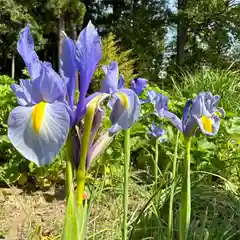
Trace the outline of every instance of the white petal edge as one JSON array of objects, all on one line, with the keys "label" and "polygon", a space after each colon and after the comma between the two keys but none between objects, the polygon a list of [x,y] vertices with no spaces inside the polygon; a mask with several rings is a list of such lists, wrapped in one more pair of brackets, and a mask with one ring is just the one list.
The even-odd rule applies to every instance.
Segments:
[{"label": "white petal edge", "polygon": [[43,165],[50,164],[58,153],[59,153],[66,140],[68,134],[69,128],[70,119],[66,109],[66,106],[62,103],[57,101],[53,103],[46,103],[45,112],[41,126],[39,134],[36,134],[34,131],[31,117],[34,106],[28,107],[24,107],[20,106],[13,109],[9,116],[8,121],[8,136],[10,140],[16,149],[27,159],[39,165]]}]

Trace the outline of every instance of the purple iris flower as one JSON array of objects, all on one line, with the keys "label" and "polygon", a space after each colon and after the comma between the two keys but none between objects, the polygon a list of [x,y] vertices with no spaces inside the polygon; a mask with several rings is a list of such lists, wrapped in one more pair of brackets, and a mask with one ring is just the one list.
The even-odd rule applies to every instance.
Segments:
[{"label": "purple iris flower", "polygon": [[224,109],[217,107],[220,100],[220,96],[213,96],[210,92],[206,92],[200,93],[197,97],[192,100],[191,99],[186,102],[183,112],[183,116],[181,121],[174,113],[168,111],[168,97],[161,94],[155,92],[155,93],[151,92],[150,95],[153,96],[153,101],[155,108],[155,114],[161,117],[165,117],[187,137],[194,135],[196,131],[201,131],[204,135],[212,136],[216,135],[219,129],[220,125],[220,119],[219,114],[221,117],[225,117],[225,113]]},{"label": "purple iris flower", "polygon": [[40,61],[34,49],[34,42],[30,32],[30,27],[28,24],[20,33],[20,39],[18,42],[17,48],[25,63],[31,79],[29,80],[20,80],[20,85],[12,84],[11,88],[15,92],[20,106],[13,109],[9,115],[8,122],[8,137],[17,150],[26,158],[34,162],[39,165],[49,164],[53,158],[57,155],[64,144],[69,131],[70,121],[69,111],[67,103],[65,100],[66,92],[66,87],[60,76],[53,70],[50,63]]},{"label": "purple iris flower", "polygon": [[[63,41],[61,60],[61,66],[60,73],[65,82],[67,86],[67,90],[68,101],[71,108],[73,112],[73,116],[71,126],[75,125],[82,119],[84,115],[86,110],[86,106],[98,93],[93,94],[87,97],[87,92],[93,75],[102,56],[102,45],[100,37],[97,32],[94,26],[90,21],[87,26],[81,32],[75,46],[73,40],[66,36]],[[74,96],[76,89],[76,74],[79,69],[80,75],[79,88],[80,96],[77,103],[76,108],[74,105]]]},{"label": "purple iris flower", "polygon": [[147,80],[143,78],[136,78],[132,80],[131,83],[131,89],[139,96],[140,96],[146,87],[147,83]]},{"label": "purple iris flower", "polygon": [[[12,89],[18,97],[18,102],[20,106],[16,108],[10,113],[8,121],[9,128],[8,133],[9,138],[18,151],[26,158],[34,162],[39,165],[49,164],[59,152],[64,144],[71,128],[75,160],[77,166],[79,160],[81,141],[83,130],[83,125],[82,120],[86,111],[87,104],[96,97],[100,95],[109,97],[112,104],[111,107],[112,112],[110,118],[112,122],[112,127],[96,139],[97,134],[101,126],[103,118],[105,114],[105,109],[100,102],[95,112],[88,149],[87,164],[86,168],[98,154],[102,153],[112,140],[115,133],[120,130],[129,128],[138,119],[140,112],[140,103],[137,95],[133,90],[122,87],[118,89],[118,74],[117,63],[113,63],[112,66],[103,67],[106,77],[104,84],[100,92],[87,96],[87,92],[93,75],[97,67],[102,55],[102,47],[101,40],[93,24],[89,22],[86,28],[82,30],[76,44],[66,36],[63,41],[61,63],[60,76],[55,72],[49,63],[40,61],[34,49],[34,44],[29,25],[21,31],[18,43],[18,50],[24,61],[31,78],[31,80],[20,80],[20,85],[13,84]],[[80,71],[80,76],[79,87],[80,95],[76,107],[74,104],[74,97],[76,89],[76,76],[78,71]],[[138,82],[135,87],[139,93]],[[102,97],[101,101],[106,98]]]},{"label": "purple iris flower", "polygon": [[[72,128],[75,127],[72,132],[73,132],[72,138],[74,153],[74,159],[76,167],[79,164],[81,140],[83,132],[83,127],[82,120],[86,111],[86,106],[93,98],[99,96],[100,92],[95,93],[87,96],[87,92],[93,75],[102,56],[102,45],[100,37],[92,23],[90,21],[85,29],[83,29],[75,45],[74,44],[73,40],[66,36],[63,42],[61,61],[61,68],[60,72],[62,77],[67,85],[67,92],[69,105],[72,109],[72,115],[71,124]],[[87,159],[86,166],[88,168],[90,164],[97,155],[96,153],[102,153],[103,149],[109,145],[113,138],[107,134],[102,134],[98,141],[96,139],[97,133],[101,126],[103,118],[105,114],[105,108],[100,106],[99,106],[95,113],[89,144],[88,152],[89,152]],[[80,75],[79,88],[80,96],[77,103],[77,106],[74,106],[74,96],[76,88],[76,74],[79,69]]]},{"label": "purple iris flower", "polygon": [[[79,163],[80,147],[81,143],[82,127],[81,121],[85,113],[88,102],[100,94],[108,94],[110,99],[108,106],[110,106],[112,112],[110,118],[112,122],[111,128],[101,135],[98,140],[96,137],[101,126],[105,114],[105,109],[103,106],[99,106],[95,114],[89,144],[88,155],[86,163],[86,167],[88,168],[93,159],[105,149],[113,139],[116,132],[131,127],[134,122],[138,119],[140,112],[140,105],[138,97],[133,90],[124,88],[123,86],[124,80],[118,82],[118,66],[116,62],[112,62],[111,64],[102,67],[106,77],[101,86],[101,90],[87,97],[86,96],[88,88],[94,72],[96,69],[102,55],[101,40],[94,27],[90,22],[86,28],[81,33],[75,47],[73,42],[70,38],[66,37],[63,42],[63,48],[61,60],[61,74],[65,81],[68,87],[68,96],[69,104],[73,110],[72,126],[78,126],[80,134],[74,134],[73,140],[78,142],[73,144],[75,147],[75,162],[77,166]],[[73,98],[74,94],[76,71],[80,69],[80,96],[77,105],[76,110],[74,110]]]},{"label": "purple iris flower", "polygon": [[112,126],[109,130],[111,134],[113,134],[121,130],[127,129],[133,125],[139,118],[141,105],[140,101],[138,97],[142,92],[146,88],[147,80],[141,78],[132,80],[132,89],[124,88],[124,79],[122,75],[120,75],[120,80],[119,78],[118,63],[113,61],[109,64],[102,67],[105,74],[105,78],[102,82],[100,91],[103,92],[112,94],[113,97],[109,104],[109,105],[112,110],[110,117],[111,123],[112,121]]},{"label": "purple iris flower", "polygon": [[[140,96],[146,87],[147,85],[147,80],[143,78],[136,78],[131,80],[131,89],[138,95],[136,96]],[[118,82],[118,86],[119,90],[120,88],[124,88],[124,85],[125,81],[123,75],[120,74],[120,77]],[[141,104],[146,103],[146,100],[139,99]]]},{"label": "purple iris flower", "polygon": [[154,124],[156,123],[152,122],[150,129],[150,134],[154,137],[158,139],[162,144],[162,142],[166,142],[168,141],[167,132],[162,128],[162,124],[158,126]]}]

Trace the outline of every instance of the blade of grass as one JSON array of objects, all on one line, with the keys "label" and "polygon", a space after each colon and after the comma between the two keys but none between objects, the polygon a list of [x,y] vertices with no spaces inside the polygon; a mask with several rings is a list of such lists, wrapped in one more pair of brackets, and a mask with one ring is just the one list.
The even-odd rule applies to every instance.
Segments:
[{"label": "blade of grass", "polygon": [[177,133],[175,146],[174,155],[173,164],[172,173],[172,177],[173,181],[171,186],[171,190],[169,204],[169,210],[168,227],[168,232],[167,239],[170,240],[172,236],[173,228],[173,205],[174,195],[176,184],[176,174],[177,164],[178,152],[179,134],[179,130]]},{"label": "blade of grass", "polygon": [[156,139],[155,148],[155,155],[154,170],[155,190],[159,189],[158,188],[158,139]]}]

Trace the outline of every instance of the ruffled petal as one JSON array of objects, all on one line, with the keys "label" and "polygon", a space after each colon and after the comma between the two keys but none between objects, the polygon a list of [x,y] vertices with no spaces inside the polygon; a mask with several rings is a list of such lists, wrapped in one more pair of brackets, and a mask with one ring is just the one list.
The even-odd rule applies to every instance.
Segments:
[{"label": "ruffled petal", "polygon": [[38,93],[42,94],[41,95],[41,101],[45,101],[46,102],[51,103],[55,101],[60,101],[64,102],[65,101],[66,93],[66,86],[64,82],[59,75],[55,72],[50,63],[43,62],[42,66],[41,73],[39,77],[33,81],[32,82],[32,86],[34,90],[33,94]]},{"label": "ruffled petal", "polygon": [[226,117],[226,113],[224,109],[220,107],[218,108],[217,109],[216,113],[219,113],[222,118],[225,118]]},{"label": "ruffled petal", "polygon": [[32,83],[34,81],[29,80],[25,80],[21,79],[20,82],[20,86],[16,84],[13,84],[12,83],[11,88],[16,95],[18,100],[19,105],[24,106],[31,106],[42,100],[42,96],[41,95],[38,91],[34,89]]},{"label": "ruffled petal", "polygon": [[34,106],[28,107],[24,107],[20,106],[15,108],[10,114],[8,120],[8,136],[10,140],[16,149],[27,159],[39,165],[50,164],[54,158],[60,151],[66,140],[68,133],[70,120],[65,104],[57,101],[51,104],[42,102]]},{"label": "ruffled petal", "polygon": [[108,65],[102,67],[103,72],[104,70],[105,76],[105,80],[101,82],[101,92],[110,93],[110,94],[114,92],[118,89],[118,77],[119,73],[118,70],[118,66],[117,62],[113,61]]},{"label": "ruffled petal", "polygon": [[20,33],[20,38],[17,44],[17,48],[19,53],[23,59],[27,68],[29,74],[32,80],[38,77],[39,77],[41,69],[41,64],[42,64],[37,55],[37,54],[34,49],[34,43],[33,38],[30,32],[30,25],[28,24]]},{"label": "ruffled petal", "polygon": [[211,117],[212,113],[206,108],[211,106],[211,101],[210,97],[212,96],[211,94],[207,92],[202,92],[204,93],[200,93],[197,97],[192,100],[192,106],[191,111],[192,115],[198,116],[199,117],[203,115],[210,117]]},{"label": "ruffled petal", "polygon": [[209,136],[215,136],[219,130],[220,126],[220,118],[216,115],[215,114],[211,116],[213,117],[201,116],[200,118],[196,116],[193,116],[198,124],[199,127],[201,132],[206,135]]},{"label": "ruffled petal", "polygon": [[11,84],[11,88],[13,92],[14,92],[17,97],[18,104],[22,106],[25,106],[29,104],[30,102],[28,98],[29,97],[25,95],[23,88],[16,84]]},{"label": "ruffled petal", "polygon": [[119,91],[114,94],[117,98],[116,98],[112,108],[112,113],[111,111],[110,119],[112,123],[110,130],[111,133],[114,133],[120,130],[125,130],[131,127],[138,119],[139,118],[141,105],[138,97],[132,90],[128,89],[120,89]]},{"label": "ruffled petal", "polygon": [[157,93],[155,99],[155,110],[161,118],[162,115],[163,117],[163,112],[164,110],[168,110],[168,97],[161,94]]}]

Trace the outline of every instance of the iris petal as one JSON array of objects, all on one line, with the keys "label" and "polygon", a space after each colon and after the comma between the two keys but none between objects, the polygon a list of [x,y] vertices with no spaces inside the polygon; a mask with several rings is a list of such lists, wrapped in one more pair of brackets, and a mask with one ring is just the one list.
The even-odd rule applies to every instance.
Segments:
[{"label": "iris petal", "polygon": [[[8,121],[8,136],[10,140],[16,149],[27,159],[34,162],[38,165],[50,164],[54,157],[60,152],[61,148],[64,144],[68,133],[70,120],[66,108],[65,104],[57,101],[51,104],[45,102],[45,107],[43,112],[38,112],[39,115],[42,119],[38,126],[39,128],[39,132],[34,131],[34,121],[38,121],[40,120],[37,118],[34,120],[33,113],[36,106],[28,107],[23,107],[21,106],[17,107],[10,113]],[[44,116],[40,116],[42,114]]]},{"label": "iris petal", "polygon": [[168,110],[168,97],[158,93],[156,94],[155,105],[155,110],[158,114],[159,116],[163,116],[163,112],[164,110]]},{"label": "iris petal", "polygon": [[182,124],[183,132],[185,136],[191,136],[195,134],[197,127],[198,126],[196,121],[193,117],[191,111],[192,104],[192,100],[190,98],[186,103],[183,111]]},{"label": "iris petal", "polygon": [[151,127],[151,132],[150,132],[152,136],[158,138],[160,142],[165,142],[169,139],[168,138],[166,134],[166,131],[161,127],[155,125],[153,121]]},{"label": "iris petal", "polygon": [[99,128],[101,127],[104,116],[106,112],[105,108],[103,108],[99,106],[96,111],[93,122],[92,129],[92,134],[89,144],[92,145],[94,138]]},{"label": "iris petal", "polygon": [[136,78],[138,79],[133,79],[131,82],[131,89],[139,96],[140,96],[142,92],[143,92],[146,87],[147,83],[147,80],[143,78]]},{"label": "iris petal", "polygon": [[220,118],[216,115],[215,114],[211,117],[203,116],[200,118],[196,117],[198,116],[193,116],[197,122],[200,129],[202,133],[208,136],[215,136],[219,130],[220,126]]},{"label": "iris petal", "polygon": [[153,102],[155,99],[157,94],[154,90],[150,90],[149,92],[148,90],[148,102],[153,103]]},{"label": "iris petal", "polygon": [[90,150],[88,154],[87,163],[87,168],[89,168],[90,164],[98,157],[103,153],[113,140],[114,138],[114,136],[109,134],[109,132],[103,133],[100,137],[94,144]]},{"label": "iris petal", "polygon": [[20,38],[17,44],[17,48],[19,53],[22,57],[24,61],[31,79],[35,79],[35,78],[39,77],[41,69],[41,62],[38,57],[37,54],[34,49],[34,43],[33,38],[30,32],[30,25],[27,25],[20,33]]},{"label": "iris petal", "polygon": [[163,117],[167,118],[172,124],[174,126],[177,128],[178,128],[179,131],[183,132],[182,125],[182,121],[173,113],[169,111],[165,111],[167,110],[163,111]]},{"label": "iris petal", "polygon": [[33,81],[29,80],[25,80],[21,79],[20,82],[20,86],[12,83],[11,88],[16,95],[17,96],[19,105],[24,106],[31,106],[42,100],[42,97],[39,91],[33,88],[33,84],[32,86]]},{"label": "iris petal", "polygon": [[101,82],[101,90],[99,91],[107,93],[112,93],[118,89],[118,66],[117,62],[113,61],[108,65],[102,67],[103,72],[104,70],[105,76],[106,76],[104,81]]},{"label": "iris petal", "polygon": [[74,102],[74,94],[76,86],[76,73],[77,71],[75,59],[75,48],[73,40],[68,37],[65,37],[63,41],[62,48],[62,53],[60,61],[61,66],[60,71],[61,76],[65,81],[66,86],[67,84],[68,101],[71,108],[73,108]]},{"label": "iris petal", "polygon": [[[90,150],[92,146],[97,133],[102,124],[103,119],[106,111],[105,110],[104,108],[98,107],[98,109],[96,111],[93,122],[92,126],[91,133],[89,141],[89,148]],[[88,160],[87,162],[86,160],[86,168],[88,168],[89,164]]]},{"label": "iris petal", "polygon": [[112,123],[112,127],[111,127],[109,132],[114,133],[120,130],[125,130],[129,128],[138,120],[140,113],[140,108],[141,108],[139,99],[138,97],[132,90],[128,89],[120,89],[119,91],[114,94],[117,98],[116,98],[112,108],[112,113],[111,111],[110,119]]},{"label": "iris petal", "polygon": [[61,78],[53,69],[50,63],[48,63],[44,62],[42,65],[41,72],[40,76],[32,82],[32,86],[35,91],[35,92],[39,92],[41,95],[41,101],[45,101],[49,103],[51,103],[55,101],[64,101],[66,96],[66,86],[64,82]]},{"label": "iris petal", "polygon": [[123,76],[121,73],[120,76],[118,83],[118,89],[123,88],[124,88],[125,81]]},{"label": "iris petal", "polygon": [[91,21],[90,21],[87,26],[87,27],[81,31],[80,35],[76,43],[76,61],[77,67],[80,71],[80,95],[79,100],[77,106],[77,115],[79,121],[79,113],[82,112],[83,105],[88,89],[91,80],[95,70],[101,58],[102,54],[102,46],[100,37],[97,32]]},{"label": "iris petal", "polygon": [[101,94],[100,92],[96,92],[90,95],[86,98],[84,100],[83,107],[82,107],[80,112],[79,110],[77,114],[77,112],[73,113],[76,115],[74,116],[75,122],[73,124],[73,125],[77,124],[79,120],[83,118],[86,112],[86,107],[89,102],[95,97],[100,94]]},{"label": "iris petal", "polygon": [[222,118],[225,118],[226,117],[226,113],[224,109],[220,107],[218,108],[217,109],[218,114],[219,113]]},{"label": "iris petal", "polygon": [[19,105],[24,106],[28,105],[30,102],[23,89],[23,88],[16,84],[11,84],[11,88],[14,93],[16,94],[18,102]]}]

